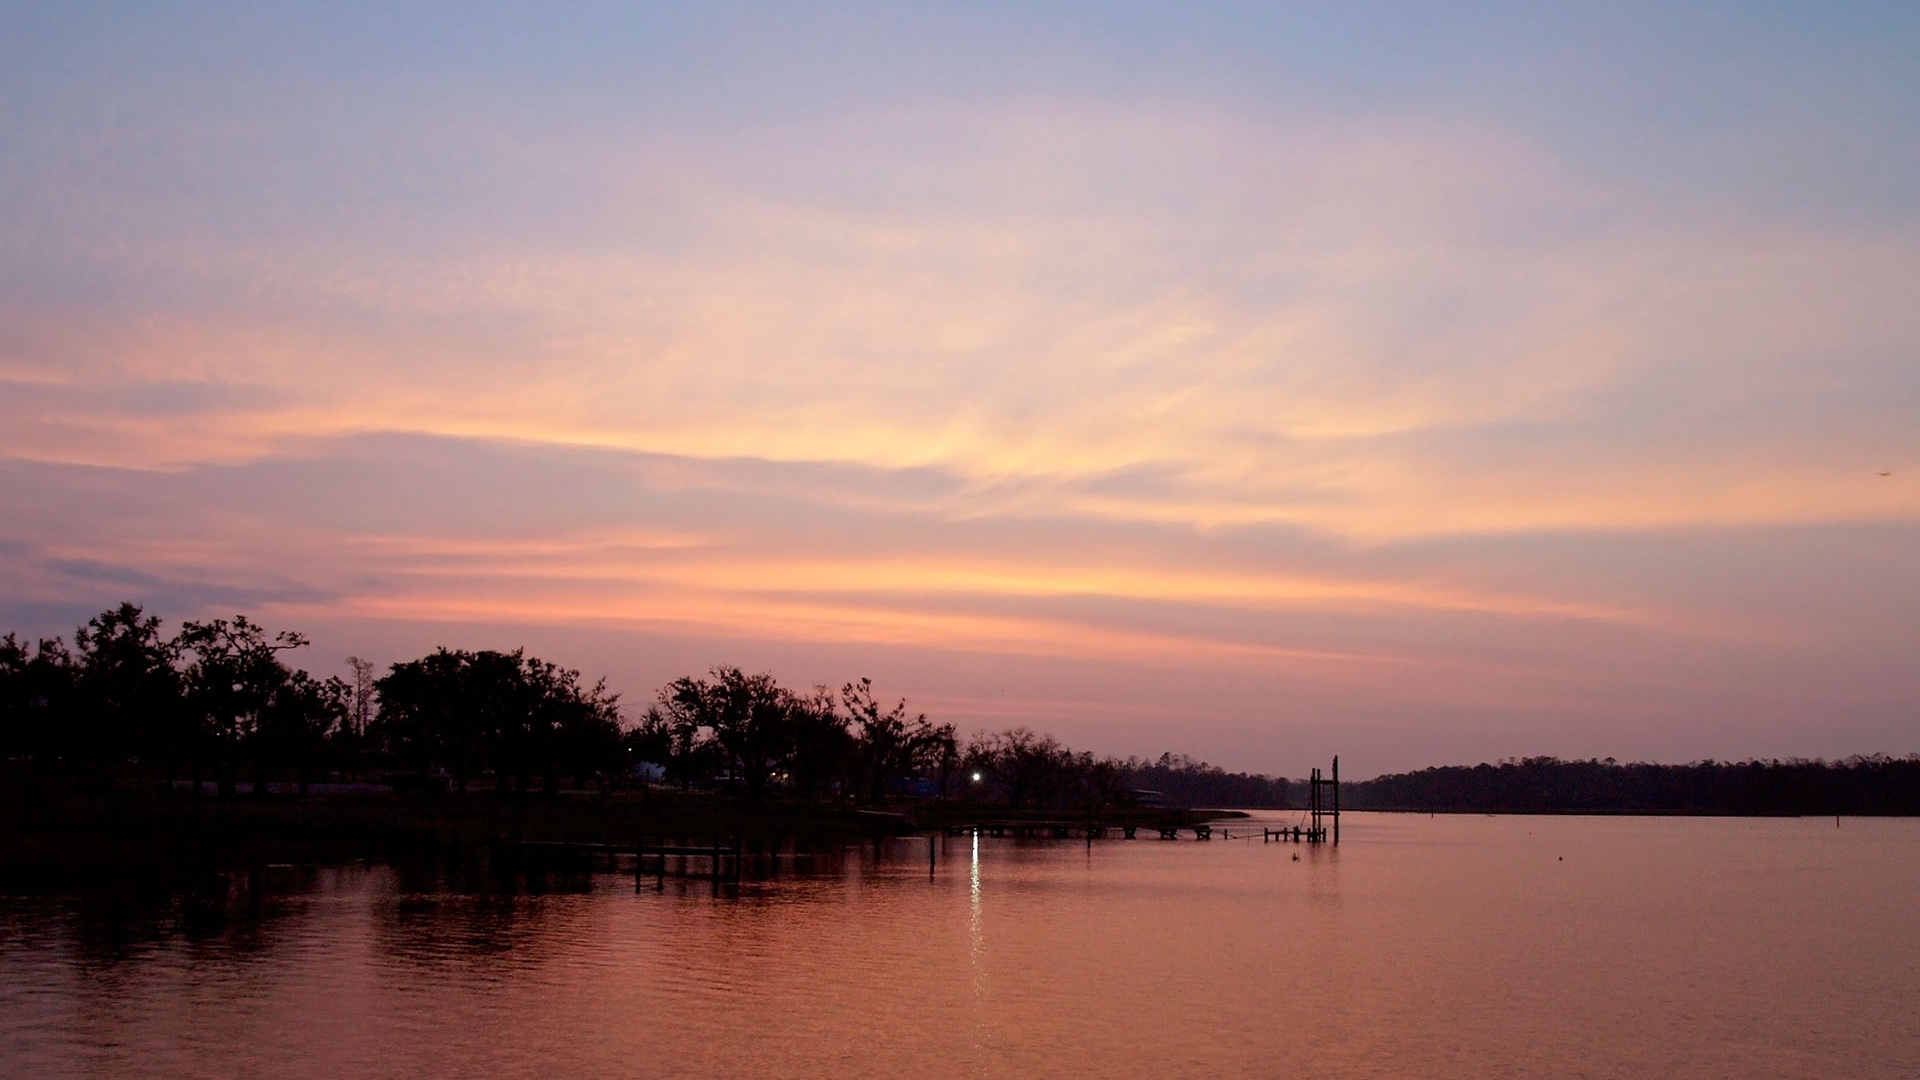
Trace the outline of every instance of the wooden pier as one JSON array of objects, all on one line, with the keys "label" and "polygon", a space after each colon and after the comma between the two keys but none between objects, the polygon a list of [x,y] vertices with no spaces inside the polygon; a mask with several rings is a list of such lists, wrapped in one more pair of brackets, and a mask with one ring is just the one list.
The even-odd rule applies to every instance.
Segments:
[{"label": "wooden pier", "polygon": [[[640,841],[634,844],[565,841],[503,840],[501,844],[520,850],[542,851],[563,856],[633,858],[636,882],[643,877],[707,877],[716,882],[723,880],[738,881],[742,875],[742,854],[738,844],[723,844],[717,836],[711,843],[703,845]],[[669,859],[680,859],[677,870],[669,870]],[[704,872],[691,872],[696,859]],[[654,860],[652,873],[646,872],[649,859]]]},{"label": "wooden pier", "polygon": [[[788,856],[769,849],[746,853],[739,842],[724,843],[717,834],[710,843],[672,843],[644,838],[633,844],[500,838],[496,844],[511,851],[540,851],[571,859],[604,858],[616,865],[624,857],[632,857],[636,888],[648,877],[664,887],[664,877],[708,878],[715,884],[741,881],[744,863],[751,859],[758,875],[762,862],[774,874],[782,857],[797,860],[814,857],[797,851]],[[954,823],[926,834],[929,874],[938,868],[938,835],[1061,840],[1083,837],[1087,844],[1114,834],[1131,842],[1142,828],[1155,830],[1162,841],[1180,840],[1184,832],[1199,841],[1211,841],[1217,825],[1210,822],[1195,822],[1085,819],[1038,819],[1003,815]],[[1339,761],[1333,758],[1330,778],[1314,767],[1309,782],[1309,802],[1303,822],[1289,827],[1259,829],[1263,843],[1340,843]],[[1223,840],[1235,839],[1230,822],[1220,826]],[[1243,830],[1239,839],[1251,841],[1251,830]],[[906,822],[904,815],[883,815]],[[881,837],[875,836],[876,856]]]},{"label": "wooden pier", "polygon": [[985,819],[948,825],[943,831],[949,836],[981,836],[999,838],[1010,837],[1028,839],[1105,839],[1112,833],[1125,840],[1135,840],[1142,827],[1156,831],[1162,840],[1178,839],[1184,830],[1200,840],[1210,839],[1213,826],[1207,823],[1191,825],[1162,825],[1084,821],[1011,819]]},{"label": "wooden pier", "polygon": [[1339,842],[1339,819],[1340,815],[1338,757],[1332,761],[1331,778],[1323,778],[1320,768],[1313,768],[1309,782],[1309,803],[1307,823],[1289,828],[1263,829],[1263,842],[1292,842],[1321,843],[1329,841],[1336,846]]}]

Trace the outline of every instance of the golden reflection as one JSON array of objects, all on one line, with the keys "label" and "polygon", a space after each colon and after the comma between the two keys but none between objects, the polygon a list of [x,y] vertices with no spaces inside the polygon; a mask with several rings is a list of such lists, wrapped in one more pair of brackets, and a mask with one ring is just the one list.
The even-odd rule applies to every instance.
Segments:
[{"label": "golden reflection", "polygon": [[969,954],[971,985],[975,1005],[974,1016],[975,1047],[983,1068],[993,1040],[993,1030],[987,1005],[988,987],[982,912],[980,837],[977,831],[972,835],[969,871],[969,922],[970,950]]},{"label": "golden reflection", "polygon": [[[981,867],[980,856],[980,835],[976,832],[972,834],[969,870],[969,925],[971,984],[976,1003],[983,1004],[987,993],[987,978],[982,913]],[[985,1012],[983,1008],[976,1016],[976,1026],[982,1042],[986,1042]]]},{"label": "golden reflection", "polygon": [[981,923],[980,837],[977,831],[972,834],[969,874],[970,924],[971,951],[975,966],[977,979],[979,972],[979,962],[983,949]]}]

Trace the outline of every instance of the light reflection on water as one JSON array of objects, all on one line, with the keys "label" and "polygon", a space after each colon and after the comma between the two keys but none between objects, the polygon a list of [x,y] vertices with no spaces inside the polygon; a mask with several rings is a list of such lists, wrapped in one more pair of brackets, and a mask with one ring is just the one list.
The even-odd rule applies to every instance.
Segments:
[{"label": "light reflection on water", "polygon": [[1920,891],[1920,821],[1797,820],[1351,816],[1340,849],[1230,840],[1060,842],[948,837],[930,874],[923,839],[845,849],[767,865],[779,873],[716,890],[706,879],[578,873],[521,875],[509,891],[442,868],[271,868],[226,884],[224,921],[190,905],[0,898],[0,1071],[10,1076],[837,1076],[1595,1076],[1920,1076],[1920,947],[1911,904]]}]

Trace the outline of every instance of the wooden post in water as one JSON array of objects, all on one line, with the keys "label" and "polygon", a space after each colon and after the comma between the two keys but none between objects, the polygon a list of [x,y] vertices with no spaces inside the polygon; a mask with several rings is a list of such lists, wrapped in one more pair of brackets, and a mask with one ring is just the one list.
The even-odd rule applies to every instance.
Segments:
[{"label": "wooden post in water", "polygon": [[1310,783],[1311,787],[1310,808],[1311,821],[1308,836],[1309,842],[1315,842],[1321,826],[1322,817],[1321,810],[1321,791],[1320,770],[1316,767],[1312,769]]},{"label": "wooden post in water", "polygon": [[[1332,842],[1337,845],[1339,841],[1339,826],[1340,806],[1338,756],[1333,759],[1331,778],[1324,777],[1318,768],[1312,769],[1310,774],[1309,823],[1304,840],[1310,843]],[[1300,839],[1297,826],[1294,831],[1295,840]],[[1327,826],[1330,817],[1331,829]]]},{"label": "wooden post in water", "polygon": [[1333,842],[1336,846],[1339,842],[1340,818],[1340,799],[1338,758],[1336,754],[1332,762],[1332,772]]}]

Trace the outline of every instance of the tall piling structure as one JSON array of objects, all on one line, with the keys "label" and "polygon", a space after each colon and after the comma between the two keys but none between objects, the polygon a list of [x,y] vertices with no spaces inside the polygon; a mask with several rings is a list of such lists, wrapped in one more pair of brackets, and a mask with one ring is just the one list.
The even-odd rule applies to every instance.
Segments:
[{"label": "tall piling structure", "polygon": [[1338,757],[1333,758],[1331,779],[1324,778],[1320,769],[1316,767],[1311,771],[1309,810],[1311,823],[1308,834],[1309,842],[1323,842],[1330,838],[1336,846],[1339,841],[1339,822],[1340,810]]}]

